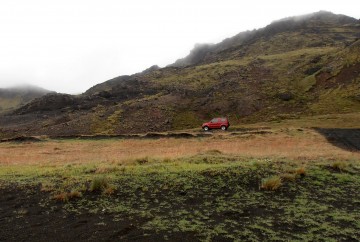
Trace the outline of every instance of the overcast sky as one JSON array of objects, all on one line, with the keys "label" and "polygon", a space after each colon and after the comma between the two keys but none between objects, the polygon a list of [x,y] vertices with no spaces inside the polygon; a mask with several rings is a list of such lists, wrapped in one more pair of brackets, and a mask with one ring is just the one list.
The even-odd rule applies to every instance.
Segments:
[{"label": "overcast sky", "polygon": [[196,43],[215,43],[243,31],[263,27],[275,20],[291,16],[305,14],[325,10],[339,14],[343,14],[360,19],[359,0],[328,1],[330,0],[295,1],[253,0],[249,1],[231,0],[183,0],[179,1],[159,0],[134,0],[128,1],[108,0],[0,0],[0,88],[26,83],[36,85],[59,92],[72,93],[81,93],[92,86],[117,76],[139,72],[155,64],[162,67],[173,62],[177,59],[186,56]]}]

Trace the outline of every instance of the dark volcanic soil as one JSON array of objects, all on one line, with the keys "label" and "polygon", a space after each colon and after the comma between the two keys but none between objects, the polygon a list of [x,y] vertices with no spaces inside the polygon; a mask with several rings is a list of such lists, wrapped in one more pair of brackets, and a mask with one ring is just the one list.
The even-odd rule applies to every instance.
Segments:
[{"label": "dark volcanic soil", "polygon": [[39,187],[27,187],[21,189],[14,187],[12,188],[0,189],[0,241],[44,241],[48,240],[53,241],[104,241],[123,240],[125,235],[129,239],[141,241],[142,235],[135,226],[147,221],[138,221],[135,219],[129,219],[125,222],[118,221],[114,223],[114,215],[110,214],[79,214],[68,212],[63,208],[64,203],[52,201],[49,202],[49,193],[41,192]]},{"label": "dark volcanic soil", "polygon": [[360,151],[360,129],[350,129],[328,128],[315,128],[315,130],[321,134],[332,144],[346,150],[355,151]]},{"label": "dark volcanic soil", "polygon": [[[40,186],[29,186],[3,185],[0,189],[0,241],[171,241],[202,241],[208,238],[212,241],[232,241],[236,239],[243,241],[287,241],[291,240],[314,241],[330,240],[343,241],[359,241],[360,216],[359,205],[359,169],[350,167],[342,171],[319,166],[309,170],[306,176],[299,177],[294,181],[286,181],[277,191],[264,191],[258,188],[261,177],[268,176],[259,171],[226,169],[222,170],[209,169],[196,173],[156,175],[152,173],[142,174],[138,176],[125,176],[116,183],[117,191],[109,196],[87,191],[82,195],[84,197],[66,202],[55,201],[49,192],[41,191]],[[271,164],[263,170],[271,169]]]}]

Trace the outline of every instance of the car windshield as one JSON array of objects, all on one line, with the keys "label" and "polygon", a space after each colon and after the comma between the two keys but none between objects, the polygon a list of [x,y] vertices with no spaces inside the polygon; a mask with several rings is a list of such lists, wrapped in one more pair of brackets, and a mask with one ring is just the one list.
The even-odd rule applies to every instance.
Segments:
[{"label": "car windshield", "polygon": [[217,118],[215,118],[211,120],[212,123],[216,123],[217,122]]}]

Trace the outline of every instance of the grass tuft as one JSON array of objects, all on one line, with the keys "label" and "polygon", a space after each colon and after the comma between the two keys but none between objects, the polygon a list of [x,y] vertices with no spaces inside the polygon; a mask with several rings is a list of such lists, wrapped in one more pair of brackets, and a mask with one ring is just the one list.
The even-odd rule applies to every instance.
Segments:
[{"label": "grass tuft", "polygon": [[282,184],[282,180],[280,176],[272,176],[267,178],[266,178],[262,180],[261,189],[266,190],[268,190],[273,191],[278,189]]},{"label": "grass tuft", "polygon": [[73,199],[82,197],[82,193],[78,191],[73,191],[69,192],[62,192],[53,196],[53,199],[59,201],[64,202],[68,202],[68,201]]},{"label": "grass tuft", "polygon": [[303,167],[301,167],[295,170],[295,174],[301,177],[304,177],[306,174],[306,169]]},{"label": "grass tuft", "polygon": [[78,191],[71,191],[71,192],[67,194],[69,199],[78,198],[82,197],[82,193]]},{"label": "grass tuft", "polygon": [[348,165],[347,163],[340,161],[336,161],[338,162],[334,162],[331,166],[332,168],[338,171],[342,172]]},{"label": "grass tuft", "polygon": [[296,179],[296,174],[286,173],[281,175],[281,180],[284,181],[295,181]]},{"label": "grass tuft", "polygon": [[110,196],[110,195],[114,194],[115,190],[115,187],[113,186],[109,186],[103,190],[103,194],[106,195]]},{"label": "grass tuft", "polygon": [[59,201],[63,202],[67,202],[68,201],[68,197],[66,192],[62,192],[62,193],[57,194],[53,196],[53,199]]},{"label": "grass tuft", "polygon": [[92,181],[90,187],[90,192],[101,191],[99,192],[104,191],[109,187],[108,179],[105,177],[95,177]]},{"label": "grass tuft", "polygon": [[42,182],[44,183],[41,183],[41,188],[39,189],[43,192],[50,192],[54,190],[54,185],[50,183],[46,182]]}]

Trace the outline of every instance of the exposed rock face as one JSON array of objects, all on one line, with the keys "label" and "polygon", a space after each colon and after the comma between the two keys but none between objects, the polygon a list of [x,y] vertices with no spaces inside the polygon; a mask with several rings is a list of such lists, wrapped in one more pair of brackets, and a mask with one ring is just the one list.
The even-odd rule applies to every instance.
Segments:
[{"label": "exposed rock face", "polygon": [[196,44],[194,48],[187,57],[180,59],[179,59],[173,64],[169,66],[179,67],[183,67],[197,64],[204,60],[209,53],[210,52],[214,49],[215,46],[210,44]]},{"label": "exposed rock face", "polygon": [[292,93],[286,92],[288,93],[280,93],[277,95],[279,99],[283,100],[284,101],[288,101],[293,99],[294,97]]},{"label": "exposed rock face", "polygon": [[16,114],[23,114],[35,112],[57,111],[68,106],[75,106],[77,105],[77,101],[76,97],[71,95],[54,93],[55,94],[48,94],[42,97],[43,98],[38,98],[33,101],[30,103],[22,107],[15,111]]},{"label": "exposed rock face", "polygon": [[160,69],[161,68],[157,65],[154,65],[150,67],[141,72],[141,74],[147,74]]}]

